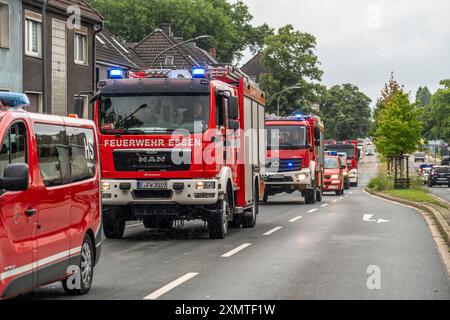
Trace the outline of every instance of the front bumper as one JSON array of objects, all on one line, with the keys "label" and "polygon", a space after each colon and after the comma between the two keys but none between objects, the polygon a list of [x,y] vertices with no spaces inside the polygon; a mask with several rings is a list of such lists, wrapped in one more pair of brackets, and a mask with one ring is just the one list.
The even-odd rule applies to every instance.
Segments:
[{"label": "front bumper", "polygon": [[301,171],[290,172],[274,173],[266,173],[262,178],[265,185],[270,186],[294,186],[294,188],[298,190],[307,189],[312,189],[312,183],[311,174],[309,170],[303,170]]},{"label": "front bumper", "polygon": [[324,182],[323,191],[337,191],[342,189],[342,181],[340,180],[325,180]]},{"label": "front bumper", "polygon": [[[168,204],[191,205],[205,205],[217,203],[218,200],[223,192],[220,189],[219,181],[215,179],[181,179],[179,180],[167,180],[167,189],[147,190],[149,189],[138,189],[138,180],[102,180],[102,186],[106,183],[110,186],[109,190],[102,189],[102,201],[103,205],[119,205],[142,204]],[[214,188],[206,189],[196,189],[197,182],[214,182]],[[125,184],[129,189],[123,190]]]},{"label": "front bumper", "polygon": [[348,175],[350,183],[356,183],[358,182],[359,174],[358,176],[358,171],[356,169],[352,169],[349,173],[349,175]]}]

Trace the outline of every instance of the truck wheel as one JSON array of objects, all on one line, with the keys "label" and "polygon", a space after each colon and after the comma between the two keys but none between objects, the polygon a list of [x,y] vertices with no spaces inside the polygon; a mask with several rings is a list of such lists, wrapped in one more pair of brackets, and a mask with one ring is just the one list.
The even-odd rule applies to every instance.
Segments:
[{"label": "truck wheel", "polygon": [[267,190],[265,190],[263,197],[263,201],[264,203],[268,202],[269,195]]},{"label": "truck wheel", "polygon": [[81,253],[80,262],[78,266],[78,274],[74,275],[80,279],[74,279],[70,277],[62,281],[63,288],[66,294],[71,295],[84,295],[88,293],[92,285],[94,270],[95,259],[93,245],[90,237],[87,234],[84,239],[83,243],[81,247]]},{"label": "truck wheel", "polygon": [[318,202],[322,202],[323,198],[323,189],[321,188],[320,187],[317,191],[316,197],[316,201]]},{"label": "truck wheel", "polygon": [[346,180],[345,185],[345,189],[347,190],[351,188],[350,181],[348,180]]},{"label": "truck wheel", "polygon": [[255,188],[253,198],[254,199],[254,203],[251,210],[248,212],[244,213],[244,215],[242,218],[242,227],[245,228],[254,228],[256,225],[257,216],[259,212],[259,203],[258,205],[259,193],[255,186]]},{"label": "truck wheel", "polygon": [[229,199],[228,195],[225,195],[225,199],[218,201],[216,205],[216,212],[211,214],[208,219],[208,228],[210,239],[224,239],[228,232],[228,217],[231,213],[231,208],[229,204]]},{"label": "truck wheel", "polygon": [[316,197],[317,193],[316,190],[315,181],[314,181],[312,186],[312,190],[309,190],[305,191],[305,203],[309,205],[310,204],[315,204],[316,202]]},{"label": "truck wheel", "polygon": [[121,216],[121,212],[117,209],[113,207],[108,207],[103,209],[103,230],[106,238],[111,239],[120,239],[123,237],[125,229],[125,219]]}]

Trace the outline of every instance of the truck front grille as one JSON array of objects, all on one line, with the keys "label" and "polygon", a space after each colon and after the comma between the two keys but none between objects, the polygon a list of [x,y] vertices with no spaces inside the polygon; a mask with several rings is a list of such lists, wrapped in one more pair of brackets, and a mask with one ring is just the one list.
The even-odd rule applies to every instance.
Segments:
[{"label": "truck front grille", "polygon": [[280,172],[278,173],[287,172],[300,171],[302,168],[302,159],[300,158],[295,158],[293,159],[287,159],[273,160],[268,164],[267,169],[268,172]]},{"label": "truck front grille", "polygon": [[188,171],[190,168],[191,151],[177,151],[177,157],[176,162],[182,162],[177,159],[187,159],[189,160],[178,164],[174,162],[172,151],[144,150],[117,150],[113,152],[114,167],[116,171],[126,171],[130,172],[141,171]]}]

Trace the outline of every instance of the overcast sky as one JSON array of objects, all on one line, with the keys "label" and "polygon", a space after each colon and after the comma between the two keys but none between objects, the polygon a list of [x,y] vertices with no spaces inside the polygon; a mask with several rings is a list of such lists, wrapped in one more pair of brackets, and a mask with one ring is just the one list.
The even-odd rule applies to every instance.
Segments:
[{"label": "overcast sky", "polygon": [[[299,30],[313,34],[317,39],[317,53],[324,72],[323,83],[328,86],[349,82],[355,84],[373,100],[375,101],[393,70],[397,80],[405,85],[405,89],[415,97],[415,93],[419,86],[426,85],[433,92],[439,87],[439,80],[450,78],[450,0],[434,0],[430,1],[418,0],[242,0],[248,5],[253,16],[255,25],[266,23],[276,28],[289,23]],[[247,53],[242,62],[247,61],[250,57]]]}]

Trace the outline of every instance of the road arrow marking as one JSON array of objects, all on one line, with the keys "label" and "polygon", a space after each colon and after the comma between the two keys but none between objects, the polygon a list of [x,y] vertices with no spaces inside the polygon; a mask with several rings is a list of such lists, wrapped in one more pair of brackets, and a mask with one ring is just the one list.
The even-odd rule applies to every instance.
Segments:
[{"label": "road arrow marking", "polygon": [[384,223],[389,222],[389,220],[379,219],[378,219],[377,223]]},{"label": "road arrow marking", "polygon": [[378,220],[374,220],[370,219],[373,217],[373,214],[364,214],[363,219],[363,221],[371,222],[375,222]]}]

